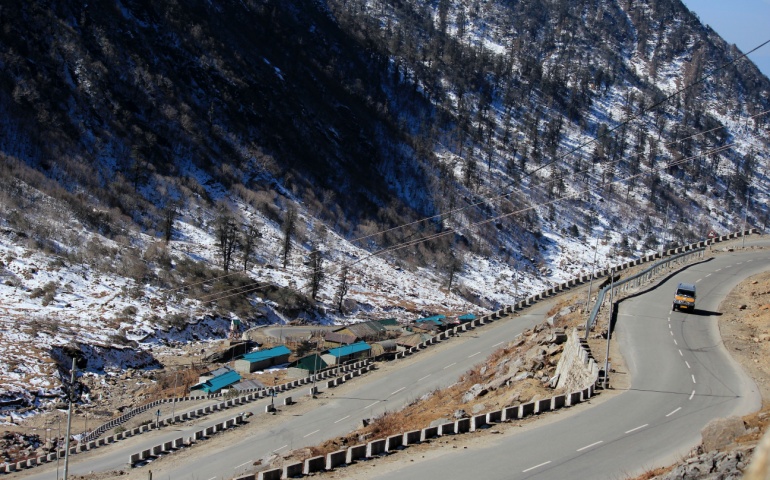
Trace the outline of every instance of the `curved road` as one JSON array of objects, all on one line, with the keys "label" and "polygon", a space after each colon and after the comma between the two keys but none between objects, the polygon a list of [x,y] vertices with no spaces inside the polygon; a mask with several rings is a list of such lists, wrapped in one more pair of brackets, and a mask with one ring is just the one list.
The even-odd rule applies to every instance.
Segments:
[{"label": "curved road", "polygon": [[[454,450],[430,460],[412,463],[375,478],[423,479],[428,478],[541,479],[564,478],[616,479],[642,473],[652,467],[674,463],[701,441],[700,431],[711,419],[751,413],[760,407],[761,399],[756,387],[724,349],[717,326],[717,306],[741,280],[770,268],[770,250],[750,250],[726,254],[683,270],[653,290],[621,303],[615,335],[629,367],[632,383],[629,390],[579,414],[520,433],[505,434],[484,447]],[[698,285],[697,309],[694,313],[671,312],[672,292],[680,281]]]},{"label": "curved road", "polygon": [[[280,417],[265,418],[264,409],[270,400],[261,400],[240,408],[233,408],[193,425],[182,425],[150,432],[86,454],[75,455],[71,458],[70,473],[75,474],[123,469],[130,455],[181,436],[188,437],[194,431],[232,417],[243,411],[250,411],[256,415],[249,421],[264,428],[257,430],[236,429],[234,433],[226,433],[232,440],[225,449],[213,450],[204,442],[194,448],[199,453],[179,466],[173,460],[174,455],[151,464],[154,477],[197,480],[228,479],[246,470],[254,460],[269,457],[271,453],[318,444],[325,440],[345,434],[361,425],[361,420],[402,407],[412,400],[436,389],[451,385],[471,366],[481,362],[492,352],[524,330],[542,322],[553,302],[549,300],[537,304],[515,316],[500,320],[444,341],[404,360],[389,364],[380,364],[381,368],[344,386],[326,391],[310,411],[294,413],[299,407],[282,408]],[[55,467],[47,465],[25,472],[25,479],[44,480],[53,478]],[[146,479],[148,467],[133,469],[132,474]],[[294,398],[307,394],[308,388],[286,392]],[[275,404],[283,403],[280,396]],[[177,407],[177,414],[185,411]]]},{"label": "curved road", "polygon": [[[700,429],[712,418],[748,412],[759,407],[757,391],[722,348],[713,314],[722,298],[742,279],[769,267],[770,251],[724,254],[717,259],[690,268],[665,283],[661,288],[621,304],[617,333],[634,380],[631,390],[577,415],[536,428],[524,434],[496,436],[492,446],[482,449],[458,450],[435,461],[416,462],[397,472],[402,479],[441,475],[452,478],[478,476],[481,467],[484,478],[614,478],[658,464],[672,462],[698,442]],[[360,425],[361,420],[402,406],[409,401],[435,389],[454,383],[460,374],[525,329],[541,322],[553,302],[546,301],[524,311],[524,315],[501,320],[450,340],[396,364],[385,365],[381,371],[368,374],[366,378],[325,393],[314,408],[287,407],[280,417],[264,418],[265,399],[204,421],[208,424],[247,410],[257,414],[249,420],[261,429],[238,429],[225,449],[208,449],[205,442],[189,451],[194,452],[182,465],[164,460],[151,463],[154,477],[180,479],[229,479],[245,470],[253,461],[288,449],[317,444],[345,433]],[[72,457],[70,472],[76,474],[123,468],[130,454],[201,428],[200,424],[162,430],[133,438],[111,447]],[[670,312],[671,295],[678,280],[698,283],[700,315]],[[49,479],[54,473],[52,467],[39,467],[22,475],[26,478]],[[146,478],[147,467],[133,470],[131,477]],[[306,393],[306,389],[287,393],[295,397]]]}]

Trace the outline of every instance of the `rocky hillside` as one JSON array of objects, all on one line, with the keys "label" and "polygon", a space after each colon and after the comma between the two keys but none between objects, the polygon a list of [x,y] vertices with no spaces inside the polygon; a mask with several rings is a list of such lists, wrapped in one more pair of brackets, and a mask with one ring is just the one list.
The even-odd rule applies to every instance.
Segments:
[{"label": "rocky hillside", "polygon": [[582,273],[676,243],[702,238],[712,228],[720,233],[767,221],[769,80],[736,50],[699,22],[678,0],[582,0],[381,2],[369,0],[192,2],[33,0],[0,6],[0,340],[0,397],[38,407],[59,390],[55,348],[71,341],[102,351],[117,345],[141,349],[225,337],[232,319],[250,327],[261,323],[354,321],[362,318],[483,312]]}]

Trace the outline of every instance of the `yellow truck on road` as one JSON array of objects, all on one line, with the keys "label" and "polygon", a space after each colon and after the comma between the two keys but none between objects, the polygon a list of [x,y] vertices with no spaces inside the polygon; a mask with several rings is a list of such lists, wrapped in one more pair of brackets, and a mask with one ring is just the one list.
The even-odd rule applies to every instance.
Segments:
[{"label": "yellow truck on road", "polygon": [[679,282],[675,295],[673,303],[672,310],[688,309],[694,311],[696,299],[696,287],[694,284],[680,283]]}]

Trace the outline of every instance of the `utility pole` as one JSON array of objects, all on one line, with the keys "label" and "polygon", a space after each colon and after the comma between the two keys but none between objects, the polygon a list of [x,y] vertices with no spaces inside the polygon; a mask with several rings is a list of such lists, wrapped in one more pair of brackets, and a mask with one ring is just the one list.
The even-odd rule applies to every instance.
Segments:
[{"label": "utility pole", "polygon": [[611,273],[610,295],[609,312],[606,349],[605,370],[603,382],[603,389],[607,389],[607,384],[609,372],[610,341],[611,335],[611,331],[613,310],[613,306],[614,282],[614,269],[612,269],[610,275]]},{"label": "utility pole", "polygon": [[175,415],[175,409],[176,397],[177,387],[178,371],[176,371],[175,374],[175,379],[173,392],[172,413],[171,417],[173,422],[173,420]]},{"label": "utility pole", "polygon": [[662,234],[663,239],[662,254],[666,253],[665,252],[666,244],[665,238],[666,240],[666,236],[668,225],[668,213],[669,207],[668,202],[666,206],[665,222],[664,226],[663,235]]},{"label": "utility pole", "polygon": [[746,201],[744,212],[743,226],[742,239],[742,249],[745,249],[745,242],[747,222],[747,217],[748,209],[750,194],[750,185],[747,190]]},{"label": "utility pole", "polygon": [[71,420],[73,407],[73,399],[75,392],[76,357],[72,357],[70,386],[68,393],[68,397],[69,403],[66,429],[65,448],[64,474],[63,479],[67,480],[68,476],[68,464],[70,449]]},{"label": "utility pole", "polygon": [[588,307],[590,303],[590,298],[592,289],[592,285],[594,278],[595,274],[596,256],[597,258],[598,244],[599,238],[597,235],[595,243],[594,255],[591,272],[591,276],[589,286],[586,303],[587,318],[586,323],[585,334],[584,339],[588,339],[590,327],[588,323],[590,319],[590,311],[588,311]]}]

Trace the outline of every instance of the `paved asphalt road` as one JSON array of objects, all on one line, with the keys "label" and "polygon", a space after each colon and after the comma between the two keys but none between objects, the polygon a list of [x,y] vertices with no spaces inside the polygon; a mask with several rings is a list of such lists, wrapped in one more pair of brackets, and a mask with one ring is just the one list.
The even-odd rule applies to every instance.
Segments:
[{"label": "paved asphalt road", "polygon": [[[319,407],[298,416],[292,416],[291,407],[286,410],[278,425],[245,436],[241,433],[230,433],[232,441],[224,451],[207,451],[204,441],[199,447],[201,454],[183,465],[174,466],[169,462],[160,461],[151,463],[154,478],[193,479],[201,480],[230,479],[235,473],[240,473],[254,460],[269,456],[271,452],[318,444],[327,439],[342,435],[360,426],[362,418],[370,418],[388,410],[398,409],[419,396],[454,383],[471,366],[480,362],[505,342],[512,339],[523,330],[542,322],[552,302],[545,301],[523,311],[523,315],[503,319],[453,338],[398,363],[403,368],[387,365],[382,369],[388,371],[369,373],[365,379],[357,379],[345,388],[345,395],[340,397],[339,389],[331,389],[318,400]],[[251,422],[265,422],[264,407],[270,400],[262,400],[241,408],[234,408],[194,426],[165,429],[135,437],[106,449],[99,449],[86,455],[76,455],[71,458],[70,473],[76,474],[125,468],[129,455],[181,436],[189,436],[192,432],[247,410],[256,413]],[[40,480],[54,478],[55,468],[44,466],[33,469],[26,478]],[[287,394],[295,397],[306,394],[308,389],[299,389]],[[177,408],[177,414],[185,411]],[[281,403],[281,396],[275,402]]]},{"label": "paved asphalt road", "polygon": [[[482,465],[483,478],[615,478],[662,461],[672,461],[699,441],[700,428],[713,418],[742,413],[758,408],[758,396],[754,388],[722,349],[713,313],[722,297],[740,280],[770,266],[770,251],[729,254],[686,270],[655,291],[622,303],[617,332],[634,380],[631,390],[579,415],[539,427],[523,435],[507,436],[493,447],[461,451],[436,461],[419,462],[396,473],[402,478],[478,476]],[[289,407],[281,418],[272,420],[270,427],[251,433],[230,433],[232,440],[223,451],[208,451],[204,443],[195,448],[201,452],[180,466],[163,460],[150,464],[156,478],[211,480],[232,478],[254,460],[268,456],[271,452],[315,444],[343,434],[360,425],[361,420],[399,407],[429,391],[454,383],[461,373],[522,331],[542,321],[551,302],[544,302],[516,317],[498,321],[416,355],[402,364],[405,368],[370,374],[367,380],[358,379],[343,390],[332,389],[317,401],[319,407],[294,417]],[[82,456],[74,455],[69,472],[77,474],[125,467],[129,455],[247,410],[257,413],[251,422],[265,422],[264,406],[268,401],[263,400],[240,409],[232,409],[193,427],[180,427],[140,436]],[[671,312],[671,293],[677,281],[697,281],[699,315]],[[51,467],[39,467],[24,478],[43,479],[55,478]],[[304,393],[303,389],[288,394],[296,396]]]},{"label": "paved asphalt road", "polygon": [[[652,291],[625,301],[620,304],[616,335],[633,379],[629,390],[579,414],[523,432],[504,436],[485,447],[453,450],[434,459],[409,464],[377,478],[422,479],[428,478],[541,479],[569,478],[618,479],[641,473],[654,466],[674,463],[700,442],[700,431],[711,419],[749,413],[760,408],[761,399],[755,384],[743,372],[724,349],[717,326],[718,304],[743,279],[770,268],[770,249],[727,254],[693,266],[677,274]],[[695,283],[698,289],[697,309],[694,313],[671,312],[672,294],[679,281]]]}]

